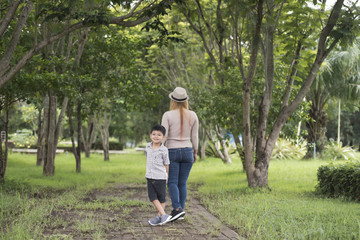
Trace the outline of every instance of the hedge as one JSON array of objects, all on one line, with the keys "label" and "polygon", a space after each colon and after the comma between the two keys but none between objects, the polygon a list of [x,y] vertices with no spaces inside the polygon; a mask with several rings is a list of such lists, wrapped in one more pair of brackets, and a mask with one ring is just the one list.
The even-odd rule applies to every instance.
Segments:
[{"label": "hedge", "polygon": [[[110,140],[109,145],[109,150],[122,150],[124,149],[124,145],[123,143],[115,142],[111,142]],[[98,149],[102,150],[103,149],[102,144],[101,142],[97,142],[93,144],[92,148],[94,149]]]},{"label": "hedge", "polygon": [[[116,142],[109,142],[109,150],[123,150],[124,148],[124,144]],[[93,144],[91,149],[99,150],[103,150],[102,144],[101,142],[97,142]],[[58,149],[63,149],[65,151],[72,152],[73,148],[69,146],[67,147],[63,146],[59,146]],[[84,146],[82,145],[81,151],[84,151]]]},{"label": "hedge", "polygon": [[337,163],[333,163],[319,167],[317,174],[318,181],[317,190],[321,193],[330,197],[338,197],[343,196],[360,202],[360,161],[350,161],[342,164]]}]

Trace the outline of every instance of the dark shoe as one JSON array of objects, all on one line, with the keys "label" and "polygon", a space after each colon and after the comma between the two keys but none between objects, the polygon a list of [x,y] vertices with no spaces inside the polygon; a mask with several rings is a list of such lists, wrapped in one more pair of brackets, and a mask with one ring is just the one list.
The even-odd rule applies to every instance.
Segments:
[{"label": "dark shoe", "polygon": [[181,217],[182,217],[186,214],[185,213],[180,207],[178,210],[174,209],[171,213],[171,216],[170,221],[174,221]]}]

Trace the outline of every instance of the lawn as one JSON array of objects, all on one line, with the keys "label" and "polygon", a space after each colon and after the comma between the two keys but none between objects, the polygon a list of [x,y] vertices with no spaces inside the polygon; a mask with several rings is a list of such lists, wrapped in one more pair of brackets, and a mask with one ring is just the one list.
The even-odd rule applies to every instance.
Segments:
[{"label": "lawn", "polygon": [[[246,176],[241,167],[240,160],[234,156],[232,165],[225,165],[218,159],[210,158],[197,162],[194,166],[189,179],[190,191],[196,191],[203,204],[214,214],[244,237],[251,239],[360,239],[360,204],[342,199],[329,199],[315,194],[317,168],[327,162],[318,160],[304,161],[300,160],[284,161],[271,161],[269,172],[269,184],[270,190],[256,190],[247,188]],[[76,205],[76,200],[83,196],[88,192],[95,189],[104,189],[110,185],[127,184],[145,184],[145,159],[142,153],[135,153],[119,155],[110,155],[110,162],[104,162],[102,155],[92,155],[90,159],[82,158],[82,173],[75,174],[75,161],[72,155],[64,154],[56,155],[56,173],[54,177],[42,177],[42,168],[35,166],[36,159],[34,155],[19,154],[9,154],[5,185],[0,188],[0,239],[31,239],[41,235],[46,222],[46,213],[56,207]]]}]

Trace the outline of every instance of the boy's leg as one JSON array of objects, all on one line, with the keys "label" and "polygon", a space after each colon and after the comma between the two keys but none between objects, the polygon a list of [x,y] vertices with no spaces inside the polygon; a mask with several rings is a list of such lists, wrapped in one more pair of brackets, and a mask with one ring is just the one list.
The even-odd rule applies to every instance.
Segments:
[{"label": "boy's leg", "polygon": [[160,215],[158,216],[165,215],[164,207],[162,206],[163,204],[158,201],[160,200],[155,199],[157,200],[152,201],[153,205],[155,206],[158,211]]},{"label": "boy's leg", "polygon": [[161,205],[164,210],[165,213],[165,211],[166,203],[164,202],[162,203],[161,204]]},{"label": "boy's leg", "polygon": [[161,220],[160,223],[160,225],[166,224],[169,220],[170,221],[171,216],[165,213],[166,192],[166,180],[158,180],[157,183],[157,201],[154,201],[153,204],[155,205],[159,212]]}]

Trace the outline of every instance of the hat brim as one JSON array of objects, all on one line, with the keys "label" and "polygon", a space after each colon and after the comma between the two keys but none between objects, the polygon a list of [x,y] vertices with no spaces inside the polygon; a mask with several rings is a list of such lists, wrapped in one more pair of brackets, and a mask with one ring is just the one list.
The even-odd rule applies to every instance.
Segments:
[{"label": "hat brim", "polygon": [[187,95],[186,98],[180,99],[176,98],[172,96],[173,92],[169,94],[169,98],[174,101],[179,102],[184,102],[188,100],[189,98]]}]

